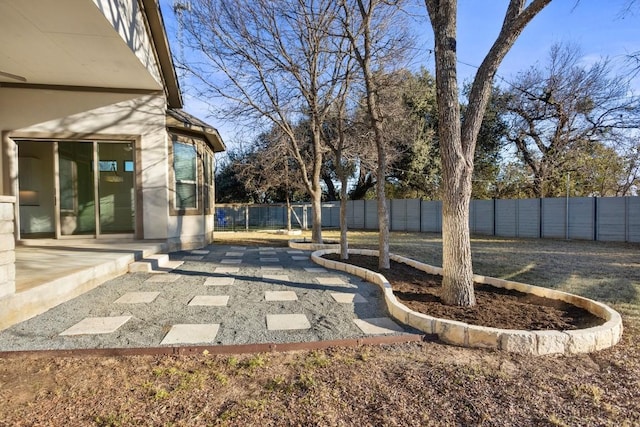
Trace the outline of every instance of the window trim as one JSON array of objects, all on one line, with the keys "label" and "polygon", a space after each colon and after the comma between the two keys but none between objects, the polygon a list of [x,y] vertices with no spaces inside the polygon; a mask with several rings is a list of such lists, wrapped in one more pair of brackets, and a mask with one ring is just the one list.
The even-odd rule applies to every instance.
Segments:
[{"label": "window trim", "polygon": [[[214,175],[215,171],[215,153],[207,143],[202,139],[198,137],[173,133],[170,133],[169,156],[168,162],[170,183],[169,206],[171,216],[203,215],[211,215],[214,213],[215,195],[214,191],[215,187]],[[175,143],[193,146],[195,150],[196,160],[196,180],[176,180],[175,162]],[[178,182],[188,184],[195,184],[196,203],[196,207],[181,208],[176,206],[177,200],[177,186]],[[208,178],[205,168],[211,168]],[[205,182],[205,177],[209,179],[211,183]],[[205,165],[208,160],[210,162],[210,166]]]}]

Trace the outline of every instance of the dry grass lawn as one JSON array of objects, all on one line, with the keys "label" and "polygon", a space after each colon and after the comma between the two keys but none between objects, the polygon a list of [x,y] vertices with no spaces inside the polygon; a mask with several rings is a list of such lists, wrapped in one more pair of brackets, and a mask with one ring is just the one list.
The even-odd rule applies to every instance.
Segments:
[{"label": "dry grass lawn", "polygon": [[[108,426],[141,425],[159,426],[252,425],[354,425],[367,426],[484,425],[491,426],[555,425],[559,426],[590,425],[632,426],[640,424],[640,245],[595,242],[477,238],[472,243],[475,272],[573,292],[608,303],[622,313],[625,324],[623,339],[616,347],[589,355],[530,357],[492,351],[457,348],[432,342],[286,353],[226,356],[213,355],[58,358],[38,355],[0,359],[0,425],[85,425]],[[435,265],[441,264],[439,235],[392,232],[392,251]],[[218,243],[237,244],[284,245],[289,237],[263,233],[219,233]],[[351,246],[375,248],[376,233],[350,232]],[[336,239],[337,232],[328,232],[324,237]]]}]

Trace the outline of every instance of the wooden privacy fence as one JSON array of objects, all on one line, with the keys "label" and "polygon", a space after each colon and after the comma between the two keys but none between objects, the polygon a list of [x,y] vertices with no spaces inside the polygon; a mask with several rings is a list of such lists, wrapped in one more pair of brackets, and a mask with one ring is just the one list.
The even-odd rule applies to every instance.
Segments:
[{"label": "wooden privacy fence", "polygon": [[[556,198],[497,200],[472,200],[470,207],[470,229],[473,234],[507,237],[575,239],[606,241],[640,242],[640,197],[624,197],[596,198],[585,197],[581,198]],[[218,230],[233,230],[271,228],[286,228],[286,205],[221,205],[216,207],[216,225]],[[388,201],[390,217],[390,227],[392,231],[432,232],[441,233],[442,217],[442,202],[413,199],[395,199]],[[351,229],[378,230],[377,200],[351,200],[347,202],[347,225]],[[338,228],[340,202],[323,203],[322,212],[322,225],[326,228]],[[292,227],[307,229],[311,223],[311,206],[298,204],[293,206]]]}]

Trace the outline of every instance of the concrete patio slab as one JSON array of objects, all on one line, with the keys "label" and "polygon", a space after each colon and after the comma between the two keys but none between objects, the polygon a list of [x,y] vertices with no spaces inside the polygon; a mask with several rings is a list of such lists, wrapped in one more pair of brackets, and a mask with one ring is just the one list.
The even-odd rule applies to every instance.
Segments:
[{"label": "concrete patio slab", "polygon": [[100,317],[86,318],[59,334],[62,336],[83,335],[106,334],[114,332],[128,321],[133,316],[118,316],[114,317]]},{"label": "concrete patio slab", "polygon": [[150,303],[154,301],[160,294],[160,292],[128,292],[113,302],[116,304],[139,304]]},{"label": "concrete patio slab", "polygon": [[263,250],[259,251],[259,255],[263,255],[261,256],[268,255],[274,255],[278,254],[274,251],[261,251]]},{"label": "concrete patio slab", "polygon": [[196,256],[191,255],[187,256],[183,256],[182,259],[182,260],[187,261],[199,261],[203,260],[204,257],[202,256]]},{"label": "concrete patio slab", "polygon": [[285,330],[293,330],[310,329],[311,325],[306,315],[304,314],[273,314],[266,316],[267,329],[270,331]]},{"label": "concrete patio slab", "polygon": [[247,248],[244,246],[231,246],[230,249],[236,251],[245,251]]},{"label": "concrete patio slab", "polygon": [[210,251],[208,250],[191,250],[190,253],[194,255],[206,255],[210,253]]},{"label": "concrete patio slab", "polygon": [[261,257],[260,260],[260,262],[279,262],[279,258],[275,257]]},{"label": "concrete patio slab", "polygon": [[308,256],[292,256],[292,260],[297,261],[303,261],[308,260],[311,258]]},{"label": "concrete patio slab", "polygon": [[271,266],[261,266],[261,270],[264,271],[276,271],[285,269],[280,265],[273,265]]},{"label": "concrete patio slab", "polygon": [[190,306],[227,306],[229,301],[229,296],[211,295],[197,295],[187,304]]},{"label": "concrete patio slab", "polygon": [[265,291],[265,301],[297,301],[298,299],[297,294],[293,291]]},{"label": "concrete patio slab", "polygon": [[221,264],[241,264],[243,260],[239,259],[231,258],[226,258],[221,260]]},{"label": "concrete patio slab", "polygon": [[303,269],[307,272],[314,273],[327,273],[328,271],[327,269],[318,267],[306,267]]},{"label": "concrete patio slab", "polygon": [[354,322],[364,333],[373,335],[388,334],[400,332],[405,331],[391,319],[387,317],[383,317],[381,318],[355,319],[354,318]]},{"label": "concrete patio slab", "polygon": [[319,277],[315,278],[318,282],[319,284],[326,285],[344,285],[348,284],[346,281],[339,277],[331,276],[329,277]]},{"label": "concrete patio slab", "polygon": [[214,341],[220,327],[220,324],[175,324],[165,336],[161,342],[160,345],[185,344],[201,344],[211,343]]},{"label": "concrete patio slab", "polygon": [[225,256],[230,257],[240,257],[244,256],[244,252],[240,252],[230,251],[232,252],[227,252],[226,251]]},{"label": "concrete patio slab", "polygon": [[346,304],[349,303],[367,303],[367,301],[361,294],[357,293],[347,293],[339,292],[337,293],[331,293],[332,298],[337,302]]},{"label": "concrete patio slab", "polygon": [[204,281],[204,286],[227,286],[234,285],[235,279],[236,278],[230,277],[209,277]]},{"label": "concrete patio slab", "polygon": [[173,282],[179,279],[180,275],[172,273],[168,273],[166,274],[158,274],[154,275],[145,281],[145,283],[149,283],[149,282],[153,283],[158,282]]}]

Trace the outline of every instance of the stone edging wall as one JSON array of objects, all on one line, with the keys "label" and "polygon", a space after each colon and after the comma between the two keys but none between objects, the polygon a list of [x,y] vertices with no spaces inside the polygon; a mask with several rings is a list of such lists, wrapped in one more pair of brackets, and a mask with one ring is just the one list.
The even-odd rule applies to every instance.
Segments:
[{"label": "stone edging wall", "polygon": [[298,240],[289,240],[288,245],[290,248],[304,250],[311,250],[316,251],[320,250],[333,249],[339,249],[341,245],[337,244],[327,244],[329,243],[320,244],[309,242],[302,241]]},{"label": "stone edging wall", "polygon": [[[600,302],[564,292],[486,276],[473,275],[476,282],[532,294],[539,296],[563,301],[582,308],[605,320],[604,324],[591,328],[566,331],[536,331],[500,329],[473,325],[457,321],[438,318],[413,311],[398,301],[393,292],[390,284],[383,275],[354,265],[323,259],[322,255],[340,252],[335,249],[323,249],[312,253],[311,257],[314,262],[327,268],[339,270],[358,276],[381,287],[383,291],[388,310],[396,320],[429,334],[437,334],[442,341],[450,344],[467,347],[490,348],[531,355],[587,353],[611,347],[620,341],[623,327],[620,314]],[[391,254],[390,259],[403,263],[430,274],[442,275],[442,269],[415,261],[411,259]],[[378,256],[378,251],[350,249],[348,253],[372,256]]]},{"label": "stone edging wall", "polygon": [[14,225],[15,197],[9,196],[0,196],[0,298],[4,296],[10,295],[15,293],[15,248]]}]

